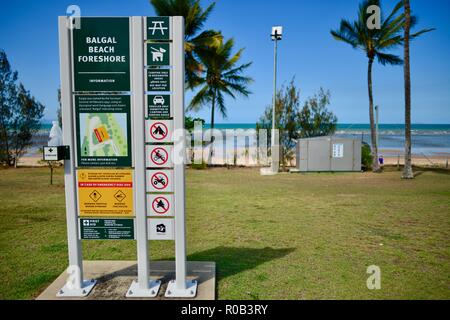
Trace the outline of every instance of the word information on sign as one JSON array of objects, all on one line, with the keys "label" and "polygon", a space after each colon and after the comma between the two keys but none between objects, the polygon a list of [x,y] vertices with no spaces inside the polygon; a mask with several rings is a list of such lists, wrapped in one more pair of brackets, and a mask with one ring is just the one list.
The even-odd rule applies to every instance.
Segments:
[{"label": "word information on sign", "polygon": [[149,240],[173,240],[175,239],[174,234],[174,219],[148,219]]},{"label": "word information on sign", "polygon": [[171,118],[171,95],[164,95],[147,95],[147,118]]},{"label": "word information on sign", "polygon": [[146,53],[147,59],[146,57],[147,65],[150,66],[167,66],[171,65],[170,52],[170,44],[168,43],[147,43],[146,48]]},{"label": "word information on sign", "polygon": [[169,17],[147,17],[146,22],[146,40],[171,40],[171,33],[170,22]]},{"label": "word information on sign", "polygon": [[173,192],[173,170],[146,170],[146,182],[147,192]]},{"label": "word information on sign", "polygon": [[135,239],[134,230],[134,219],[80,219],[80,238],[88,240],[131,240]]},{"label": "word information on sign", "polygon": [[77,159],[79,167],[132,167],[131,147],[130,102],[130,96],[124,95],[75,95],[76,126],[77,148]]},{"label": "word information on sign", "polygon": [[146,145],[146,168],[160,168],[164,167],[169,168],[173,167],[172,154],[173,151],[172,146],[158,145]]},{"label": "word information on sign", "polygon": [[74,91],[130,91],[130,41],[129,18],[84,18],[80,18],[80,29],[73,28],[73,55],[74,77]]},{"label": "word information on sign", "polygon": [[173,120],[145,120],[146,134],[146,143],[163,143],[172,142],[173,128]]},{"label": "word information on sign", "polygon": [[85,170],[78,170],[78,183],[79,215],[86,217],[133,216],[133,187],[132,170]]},{"label": "word information on sign", "polygon": [[165,194],[161,195],[151,194],[147,194],[147,211],[148,215],[153,217],[158,216],[158,217],[165,216],[174,216],[174,198],[172,194]]},{"label": "word information on sign", "polygon": [[170,84],[170,76],[171,70],[169,69],[147,69],[147,75],[146,79],[147,83],[147,91],[152,92],[156,92],[171,91]]}]

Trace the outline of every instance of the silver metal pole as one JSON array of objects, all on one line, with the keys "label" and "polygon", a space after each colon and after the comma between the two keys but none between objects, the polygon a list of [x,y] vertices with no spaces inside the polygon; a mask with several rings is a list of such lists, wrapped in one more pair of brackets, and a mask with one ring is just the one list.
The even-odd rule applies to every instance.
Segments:
[{"label": "silver metal pole", "polygon": [[60,60],[60,75],[61,95],[63,135],[63,144],[70,147],[70,160],[64,160],[64,174],[65,188],[66,210],[69,268],[68,269],[69,276],[65,285],[57,294],[57,296],[64,297],[74,297],[85,296],[89,294],[96,282],[95,280],[83,281],[83,262],[81,244],[81,240],[79,239],[78,226],[77,201],[76,196],[77,189],[76,185],[75,156],[75,143],[73,133],[73,103],[71,59],[71,33],[68,27],[70,18],[62,16],[58,17]]},{"label": "silver metal pole", "polygon": [[[177,162],[174,166],[175,186],[175,234],[176,240],[175,244],[176,266],[176,289],[186,289],[186,264],[185,223],[185,164]],[[174,101],[174,130],[184,130],[184,94],[185,88],[184,67],[184,19],[181,17],[173,17],[173,48],[174,62],[173,66],[174,70],[174,89],[173,93]],[[185,138],[178,142],[182,145],[181,149],[185,151]]]},{"label": "silver metal pole", "polygon": [[134,129],[134,155],[135,159],[134,182],[134,208],[136,224],[137,256],[138,276],[138,280],[133,282],[127,292],[126,297],[155,297],[158,293],[160,286],[160,281],[150,281],[149,278],[150,273],[149,262],[147,219],[146,204],[146,172],[145,149],[145,105],[144,100],[145,96],[144,81],[144,42],[143,17],[131,17],[132,43],[132,104]]},{"label": "silver metal pole", "polygon": [[278,146],[276,137],[275,132],[276,124],[275,126],[276,118],[276,114],[277,92],[277,58],[278,40],[276,36],[274,42],[273,65],[273,92],[272,123],[272,139],[271,143],[272,147],[272,172],[278,172],[278,166],[277,162],[279,157],[277,153],[278,151]]},{"label": "silver metal pole", "polygon": [[376,141],[377,147],[379,150],[379,107],[377,106],[375,106],[376,116]]},{"label": "silver metal pole", "polygon": [[135,159],[135,210],[137,233],[137,241],[138,247],[137,251],[138,267],[138,276],[139,288],[144,289],[149,289],[149,268],[147,230],[145,195],[145,173],[146,173],[144,148],[145,144],[144,138],[145,136],[145,130],[144,125],[145,121],[144,98],[144,66],[143,49],[144,45],[143,40],[142,19],[138,18],[132,17],[133,55],[133,81],[132,79],[133,92],[132,99],[133,99],[135,143],[134,149]]},{"label": "silver metal pole", "polygon": [[271,143],[272,149],[271,153],[272,157],[272,172],[278,171],[278,167],[275,162],[278,160],[278,156],[276,156],[277,149],[275,136],[276,122],[276,97],[277,91],[276,93],[277,87],[277,38],[275,35],[274,46],[274,90],[273,97],[272,124]]},{"label": "silver metal pole", "polygon": [[184,18],[177,16],[172,18],[173,34],[173,83],[174,127],[174,142],[178,157],[182,157],[184,161],[174,161],[174,198],[175,220],[175,271],[176,275],[175,279],[169,282],[165,295],[167,297],[195,297],[197,289],[197,281],[186,281],[186,237],[185,214],[185,171],[186,143],[184,127],[184,120],[185,104],[184,97],[185,91],[184,26]]}]

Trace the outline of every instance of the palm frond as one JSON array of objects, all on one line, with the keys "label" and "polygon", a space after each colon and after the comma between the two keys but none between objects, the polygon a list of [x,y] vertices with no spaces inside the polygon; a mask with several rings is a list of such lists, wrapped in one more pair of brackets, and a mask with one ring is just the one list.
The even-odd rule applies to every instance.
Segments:
[{"label": "palm frond", "polygon": [[228,117],[227,110],[225,105],[224,98],[222,92],[218,91],[220,92],[217,92],[216,100],[219,113],[221,114],[222,118],[226,119]]},{"label": "palm frond", "polygon": [[435,28],[429,28],[427,29],[423,29],[417,32],[410,35],[410,38],[411,40],[416,38],[425,33],[432,32],[430,31],[434,31],[437,29]]},{"label": "palm frond", "polygon": [[252,62],[248,63],[246,63],[241,65],[238,67],[234,68],[230,70],[229,70],[222,75],[225,77],[229,77],[235,75],[237,75],[241,73],[246,69],[252,65]]},{"label": "palm frond", "polygon": [[389,54],[380,52],[376,52],[376,57],[379,63],[383,65],[401,65],[403,64],[403,60],[398,56],[393,54]]},{"label": "palm frond", "polygon": [[330,32],[334,38],[334,39],[350,44],[353,48],[357,48],[358,46],[358,42],[354,39],[343,33],[341,33],[338,31],[331,30]]},{"label": "palm frond", "polygon": [[211,101],[211,97],[209,93],[210,88],[206,85],[200,89],[192,99],[187,109],[189,111],[199,111],[200,107]]}]

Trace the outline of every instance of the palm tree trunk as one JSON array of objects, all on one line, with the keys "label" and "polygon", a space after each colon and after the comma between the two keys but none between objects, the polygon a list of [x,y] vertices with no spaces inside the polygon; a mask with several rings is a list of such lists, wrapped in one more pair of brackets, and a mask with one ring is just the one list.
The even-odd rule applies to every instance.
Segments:
[{"label": "palm tree trunk", "polygon": [[[211,125],[210,129],[213,130],[214,129],[215,115],[215,91],[212,98],[211,116]],[[213,143],[214,142],[214,138],[213,134],[211,134],[211,141],[209,142]],[[212,131],[210,132],[213,133]]]},{"label": "palm tree trunk", "polygon": [[214,91],[212,99],[211,114],[211,121],[210,128],[211,132],[210,147],[209,164],[212,164],[212,159],[214,151],[213,146],[213,145],[215,138],[213,134],[214,134],[214,130],[215,114],[215,95],[216,97],[215,91]]},{"label": "palm tree trunk", "polygon": [[378,148],[376,138],[376,133],[374,119],[373,93],[372,90],[372,73],[373,59],[369,59],[368,70],[368,83],[369,105],[369,109],[370,127],[371,131],[372,159],[372,172],[381,172],[378,160]]},{"label": "palm tree trunk", "polygon": [[405,97],[405,163],[402,178],[407,179],[413,179],[414,176],[412,168],[411,153],[411,90],[410,67],[410,47],[409,43],[411,18],[410,13],[410,0],[403,0],[404,4],[405,14],[405,23],[404,46],[404,75]]}]

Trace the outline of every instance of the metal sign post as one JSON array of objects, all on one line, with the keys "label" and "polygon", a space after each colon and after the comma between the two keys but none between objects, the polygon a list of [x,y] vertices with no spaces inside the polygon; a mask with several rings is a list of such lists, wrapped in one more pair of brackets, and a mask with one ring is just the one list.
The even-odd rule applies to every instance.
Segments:
[{"label": "metal sign post", "polygon": [[78,233],[78,222],[76,197],[75,158],[75,146],[73,134],[72,72],[71,67],[71,41],[69,25],[70,18],[66,17],[58,17],[59,33],[60,63],[61,91],[62,116],[63,132],[63,144],[70,147],[70,160],[64,160],[66,209],[69,266],[68,271],[70,275],[64,287],[58,292],[57,296],[62,297],[80,297],[87,296],[96,284],[96,280],[83,280],[83,272],[81,244]]},{"label": "metal sign post", "polygon": [[186,281],[186,239],[185,216],[185,174],[186,140],[184,126],[184,114],[185,110],[184,105],[185,82],[184,39],[184,17],[172,17],[173,35],[173,90],[174,112],[174,168],[175,188],[174,192],[175,204],[175,244],[176,266],[176,279],[169,282],[165,295],[167,297],[195,297],[197,290],[197,280]]},{"label": "metal sign post", "polygon": [[138,279],[132,283],[125,297],[155,297],[158,293],[160,286],[160,281],[150,281],[149,276],[150,272],[149,265],[148,238],[146,206],[146,196],[145,192],[146,186],[146,159],[144,146],[145,144],[145,128],[144,91],[144,76],[143,27],[142,17],[131,17],[132,30],[133,54],[132,58],[133,92],[132,96],[134,108],[134,127],[135,137],[134,141],[135,159],[135,203],[136,225],[137,254],[138,264]]}]

